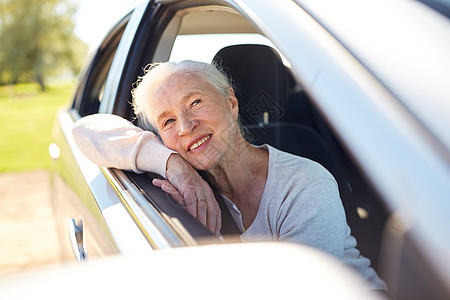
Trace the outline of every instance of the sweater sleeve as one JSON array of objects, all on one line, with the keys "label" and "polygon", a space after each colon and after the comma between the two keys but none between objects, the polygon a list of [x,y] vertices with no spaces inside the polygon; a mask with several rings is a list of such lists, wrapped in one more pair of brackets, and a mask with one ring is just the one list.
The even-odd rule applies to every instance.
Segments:
[{"label": "sweater sleeve", "polygon": [[154,133],[143,130],[122,117],[110,114],[94,114],[82,118],[76,121],[72,133],[75,141],[82,153],[93,162],[103,167],[112,167],[120,169],[132,170],[137,173],[147,172],[154,172],[165,177],[166,165],[168,159],[171,154],[175,152],[166,147]]}]

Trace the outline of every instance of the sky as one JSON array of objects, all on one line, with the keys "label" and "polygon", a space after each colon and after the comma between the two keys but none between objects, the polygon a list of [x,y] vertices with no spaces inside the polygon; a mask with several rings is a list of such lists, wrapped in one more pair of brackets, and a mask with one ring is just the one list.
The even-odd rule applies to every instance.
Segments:
[{"label": "sky", "polygon": [[75,34],[89,45],[90,49],[92,49],[98,45],[113,26],[115,24],[127,13],[139,4],[143,2],[142,0],[71,0],[78,4],[78,10],[75,16]]}]

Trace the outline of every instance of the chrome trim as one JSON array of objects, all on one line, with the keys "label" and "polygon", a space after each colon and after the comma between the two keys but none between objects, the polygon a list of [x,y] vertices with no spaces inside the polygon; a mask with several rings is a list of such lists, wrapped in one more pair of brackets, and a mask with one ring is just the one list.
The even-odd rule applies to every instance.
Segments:
[{"label": "chrome trim", "polygon": [[175,234],[161,214],[148,201],[121,170],[115,169],[101,168],[102,172],[108,180],[111,185],[114,189],[117,195],[131,217],[153,248],[158,249],[183,246],[186,245],[177,234]]}]

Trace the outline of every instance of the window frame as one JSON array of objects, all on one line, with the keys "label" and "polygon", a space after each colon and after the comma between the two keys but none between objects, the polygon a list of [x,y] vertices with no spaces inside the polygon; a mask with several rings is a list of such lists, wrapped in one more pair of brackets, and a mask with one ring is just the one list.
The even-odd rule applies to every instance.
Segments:
[{"label": "window frame", "polygon": [[[170,51],[158,49],[159,44],[161,38],[169,38],[165,42],[165,48],[168,44],[172,47],[178,32],[172,30],[178,27],[181,20],[179,12],[187,11],[192,9],[192,11],[204,9],[207,6],[196,4],[190,7],[176,3],[170,5],[164,6],[160,4],[156,9],[152,11],[151,16],[156,16],[157,21],[152,20],[146,21],[147,25],[138,30],[139,34],[135,38],[130,50],[129,55],[132,59],[125,64],[126,68],[122,77],[122,83],[116,96],[113,113],[117,114],[130,120],[133,120],[130,103],[124,99],[129,100],[131,85],[135,82],[138,75],[143,75],[142,70],[146,61],[154,61],[155,56],[158,55],[157,60],[168,60],[170,56]],[[124,173],[125,180],[129,180],[140,190],[146,200],[158,209],[161,209],[158,197],[153,191],[154,187],[143,185],[132,179],[130,174]],[[182,224],[188,232],[191,230],[191,225],[198,223],[195,219]],[[163,37],[166,28],[169,28],[169,33],[173,36]],[[235,10],[250,22],[252,21],[236,8]],[[178,20],[178,24],[170,24],[173,19]],[[268,36],[266,37],[276,46],[275,41]],[[254,32],[262,33],[256,27]],[[148,176],[148,173],[143,175],[136,175],[140,177]],[[136,201],[143,203],[141,199],[135,198]],[[223,9],[228,10],[231,8],[223,6]],[[371,258],[375,263],[376,261],[372,256]],[[296,81],[301,84],[297,77]],[[314,101],[310,102],[315,105]],[[180,212],[181,216],[184,213]]]},{"label": "window frame", "polygon": [[[131,15],[131,13],[124,17],[118,22],[101,43],[89,65],[86,72],[83,76],[76,94],[75,97],[72,108],[76,109],[80,116],[85,116],[99,111],[102,99],[100,99],[104,90],[108,75],[119,44]],[[93,93],[98,99],[98,103],[93,103]],[[91,108],[96,105],[95,109]],[[106,64],[105,62],[110,62]]]}]

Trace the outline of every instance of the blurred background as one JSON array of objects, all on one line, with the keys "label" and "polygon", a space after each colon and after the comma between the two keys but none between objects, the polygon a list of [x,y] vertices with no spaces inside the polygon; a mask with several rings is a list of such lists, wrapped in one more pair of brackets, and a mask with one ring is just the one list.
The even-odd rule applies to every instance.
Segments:
[{"label": "blurred background", "polygon": [[141,1],[131,0],[0,0],[0,276],[47,264],[58,263],[60,254],[50,201],[49,185],[51,162],[48,152],[48,147],[51,142],[51,130],[54,119],[58,110],[69,102],[77,76],[89,56],[96,48],[111,27]]}]

